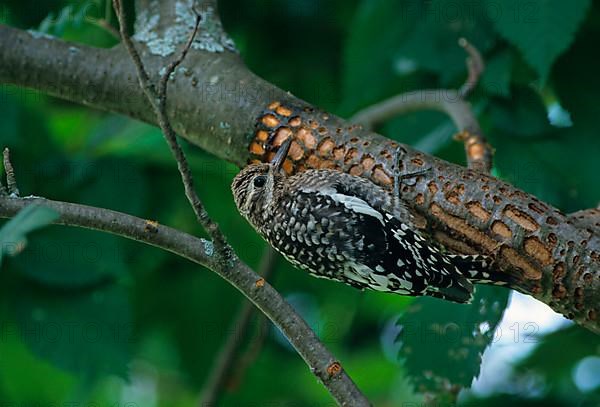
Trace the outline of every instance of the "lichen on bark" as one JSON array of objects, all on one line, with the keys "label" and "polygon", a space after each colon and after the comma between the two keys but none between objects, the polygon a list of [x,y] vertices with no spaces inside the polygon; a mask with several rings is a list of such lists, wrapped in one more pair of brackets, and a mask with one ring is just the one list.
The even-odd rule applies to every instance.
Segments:
[{"label": "lichen on bark", "polygon": [[[219,19],[215,18],[217,9],[209,2],[202,2],[197,6],[193,0],[178,0],[173,3],[171,12],[173,18],[166,18],[159,1],[155,0],[149,3],[148,7],[139,10],[136,20],[134,38],[137,42],[145,44],[150,54],[166,57],[173,55],[188,38],[195,25],[196,13],[200,16],[200,22],[198,34],[192,44],[193,49],[219,53],[226,51],[237,52],[234,42],[225,32]],[[171,22],[166,24],[161,19]]]}]

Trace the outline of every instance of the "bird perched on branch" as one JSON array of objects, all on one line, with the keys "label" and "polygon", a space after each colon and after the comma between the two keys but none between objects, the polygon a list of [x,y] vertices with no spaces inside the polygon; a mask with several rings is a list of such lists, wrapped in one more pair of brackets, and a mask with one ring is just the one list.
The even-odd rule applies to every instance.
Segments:
[{"label": "bird perched on branch", "polygon": [[484,256],[460,255],[445,253],[418,232],[411,214],[396,196],[400,190],[389,192],[366,179],[330,169],[308,170],[288,177],[281,168],[292,141],[290,137],[281,145],[272,162],[248,165],[233,179],[232,190],[238,210],[258,232],[265,239],[291,263],[315,276],[342,282],[358,288],[415,296],[426,295],[462,303],[470,301],[474,282],[490,282],[488,258]]}]

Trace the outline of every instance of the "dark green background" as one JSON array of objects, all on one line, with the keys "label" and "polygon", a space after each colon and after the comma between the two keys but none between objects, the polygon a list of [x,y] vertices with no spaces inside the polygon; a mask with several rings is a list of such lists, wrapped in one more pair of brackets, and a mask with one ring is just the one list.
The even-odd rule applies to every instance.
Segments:
[{"label": "dark green background", "polygon": [[[588,0],[454,1],[333,0],[221,1],[223,20],[249,67],[266,79],[308,101],[344,117],[391,95],[422,88],[459,87],[466,76],[464,51],[456,45],[459,37],[464,36],[482,51],[488,67],[471,100],[487,136],[496,149],[495,174],[567,212],[595,206],[600,200],[600,138],[597,121],[600,116],[600,60],[597,55],[600,32],[600,4]],[[61,227],[49,227],[29,235],[29,246],[21,255],[4,260],[0,275],[0,405],[58,405],[67,401],[100,406],[193,406],[241,302],[241,295],[214,274],[164,252],[107,235]],[[4,85],[0,86],[0,144],[11,148],[22,193],[116,209],[201,235],[185,199],[176,169],[158,129],[122,117],[89,109],[28,90]],[[297,307],[376,406],[392,406],[422,402],[410,383],[434,390],[437,385],[422,372],[467,385],[479,370],[479,355],[492,336],[465,332],[460,345],[442,338],[434,343],[406,334],[409,328],[454,323],[463,328],[486,321],[493,327],[503,311],[507,292],[500,289],[478,290],[478,304],[457,307],[437,300],[416,301],[398,296],[360,292],[337,283],[313,279],[280,259],[271,283]],[[472,405],[596,406],[600,403],[599,388],[585,394],[573,383],[573,369],[583,358],[600,353],[599,339],[580,328],[572,327],[534,339],[538,344],[526,358],[517,360],[505,386],[485,399],[463,396]],[[222,405],[261,406],[333,406],[331,399],[280,335],[268,327],[263,346],[244,369],[238,367],[221,401]],[[105,1],[27,1],[0,2],[0,21],[15,27],[40,29],[65,39],[110,48],[116,40],[86,20],[104,16]],[[238,169],[186,144],[200,193],[210,213],[218,222],[241,258],[256,267],[265,245],[235,211],[228,185]],[[451,140],[455,128],[441,113],[421,112],[390,120],[377,131],[453,162],[464,163],[463,146]],[[405,328],[399,363],[393,323],[400,315]],[[257,343],[263,324],[253,320],[246,343]],[[549,122],[547,111],[558,108],[563,114]],[[457,348],[465,350],[462,360],[447,357]]]}]

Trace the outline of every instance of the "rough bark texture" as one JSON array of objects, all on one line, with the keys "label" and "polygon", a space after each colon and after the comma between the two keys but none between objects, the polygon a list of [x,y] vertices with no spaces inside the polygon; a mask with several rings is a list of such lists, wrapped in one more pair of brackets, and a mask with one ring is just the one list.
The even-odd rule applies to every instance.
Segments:
[{"label": "rough bark texture", "polygon": [[[415,185],[403,185],[401,198],[422,220],[422,226],[437,241],[458,252],[487,254],[494,257],[494,272],[508,274],[514,279],[513,288],[531,295],[571,319],[600,334],[598,319],[600,308],[600,226],[596,215],[585,212],[583,221],[565,215],[550,205],[498,179],[444,161],[402,145],[401,173],[430,169],[425,175],[417,177]],[[288,172],[312,168],[331,167],[368,178],[385,187],[392,186],[393,156],[397,143],[317,109],[257,77],[246,69],[237,54],[227,49],[228,41],[216,35],[216,46],[194,47],[168,87],[169,113],[176,131],[191,142],[223,159],[242,165],[252,160],[267,160],[286,136],[296,138],[285,167]],[[0,26],[0,82],[31,88],[76,102],[122,114],[154,124],[155,118],[137,82],[133,66],[122,47],[107,50],[91,48]],[[154,80],[174,56],[158,50],[148,39],[163,35],[177,43],[185,42],[157,23],[154,34],[146,26],[146,36],[136,35],[145,65]],[[145,25],[151,20],[153,15],[144,15]],[[138,31],[144,24],[138,20]]]},{"label": "rough bark texture", "polygon": [[[589,221],[585,225],[577,223],[550,205],[496,178],[455,165],[417,151],[403,144],[398,168],[402,175],[429,169],[424,175],[416,177],[416,183],[402,186],[402,200],[423,218],[422,226],[434,239],[457,252],[486,254],[495,258],[494,271],[510,275],[513,281],[510,287],[533,296],[564,315],[581,323],[598,332],[597,317],[599,303],[600,237],[589,223],[592,214],[581,218]],[[258,120],[255,138],[248,147],[255,160],[270,160],[275,148],[290,135],[295,139],[284,167],[290,173],[311,168],[336,168],[345,172],[366,177],[386,188],[393,187],[394,154],[399,144],[375,134],[365,132],[358,126],[348,125],[340,119],[305,105],[283,104],[273,101]]]}]

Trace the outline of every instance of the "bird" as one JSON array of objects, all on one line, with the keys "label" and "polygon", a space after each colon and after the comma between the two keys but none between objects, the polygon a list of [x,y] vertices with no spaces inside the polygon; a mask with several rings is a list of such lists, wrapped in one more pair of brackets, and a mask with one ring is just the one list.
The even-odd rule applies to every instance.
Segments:
[{"label": "bird", "polygon": [[[392,193],[369,180],[333,169],[310,169],[288,176],[282,168],[291,144],[291,137],[283,142],[271,162],[246,165],[234,178],[231,187],[235,203],[239,212],[259,234],[291,263],[314,276],[341,282],[362,290],[367,289],[411,296],[429,296],[459,303],[471,302],[474,289],[473,284],[493,282],[489,272],[490,262],[488,256],[453,254],[434,243],[416,227],[415,220],[409,209],[397,196],[396,186]],[[397,187],[400,177],[395,177]]]}]

